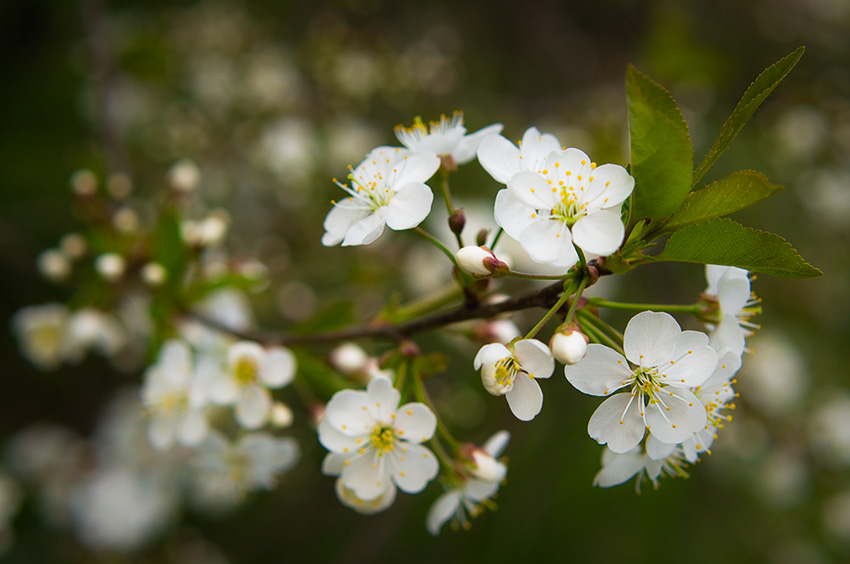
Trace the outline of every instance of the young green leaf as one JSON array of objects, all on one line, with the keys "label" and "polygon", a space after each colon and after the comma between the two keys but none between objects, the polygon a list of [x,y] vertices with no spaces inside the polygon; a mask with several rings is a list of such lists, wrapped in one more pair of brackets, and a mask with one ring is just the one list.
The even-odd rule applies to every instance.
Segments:
[{"label": "young green leaf", "polygon": [[778,185],[772,185],[764,175],[756,171],[747,170],[736,172],[701,189],[690,193],[679,208],[665,224],[660,233],[674,231],[692,224],[724,216],[747,207],[765,199],[783,188]]},{"label": "young green leaf", "polygon": [[642,219],[661,219],[676,211],[690,190],[693,165],[693,151],[686,123],[674,100],[668,91],[631,66],[627,69],[626,86],[629,117],[631,152],[630,174],[636,179],[631,206],[631,225]]},{"label": "young green leaf", "polygon": [[802,46],[764,70],[748,88],[732,113],[722,127],[719,137],[702,162],[693,173],[693,186],[699,181],[728,147],[757,109],[794,67],[802,56],[806,47]]},{"label": "young green leaf", "polygon": [[668,242],[664,251],[653,260],[660,261],[675,261],[722,265],[739,267],[750,271],[791,278],[804,278],[822,275],[820,270],[808,264],[790,244],[778,235],[749,228],[728,219],[715,219],[685,227],[673,233]]}]

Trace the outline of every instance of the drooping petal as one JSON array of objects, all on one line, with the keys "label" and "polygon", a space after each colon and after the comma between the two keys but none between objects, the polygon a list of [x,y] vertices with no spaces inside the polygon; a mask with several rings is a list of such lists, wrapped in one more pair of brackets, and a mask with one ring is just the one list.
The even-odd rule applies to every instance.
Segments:
[{"label": "drooping petal", "polygon": [[269,388],[278,388],[286,386],[294,379],[296,367],[296,360],[294,354],[288,349],[284,347],[270,347],[267,352],[264,364],[260,374],[261,381]]},{"label": "drooping petal", "polygon": [[527,205],[515,196],[508,189],[503,189],[498,192],[496,196],[494,210],[494,216],[497,224],[504,229],[506,233],[516,240],[519,240],[521,233],[530,225],[537,220],[538,215],[535,209]]},{"label": "drooping petal", "polygon": [[235,414],[237,421],[243,428],[250,429],[255,429],[260,427],[266,422],[271,405],[270,394],[266,389],[256,385],[251,385],[244,388],[237,401],[235,409]]},{"label": "drooping petal", "polygon": [[346,246],[365,245],[374,242],[382,233],[385,226],[385,222],[381,207],[351,225],[347,231],[341,245]]},{"label": "drooping petal", "polygon": [[432,437],[436,429],[436,416],[428,407],[421,403],[408,403],[398,408],[396,412],[394,420],[395,424],[395,428],[400,438],[415,443],[425,442]]},{"label": "drooping petal", "polygon": [[551,188],[544,177],[536,172],[522,171],[510,178],[507,184],[507,188],[514,196],[527,205],[535,209],[542,210],[548,210],[553,208],[556,202],[552,195]]},{"label": "drooping petal", "polygon": [[625,358],[614,350],[606,346],[594,343],[589,345],[585,358],[573,365],[565,365],[565,375],[567,379],[575,388],[583,393],[596,396],[607,396],[626,385],[633,375]]},{"label": "drooping petal", "polygon": [[646,425],[652,435],[664,443],[678,444],[689,438],[694,433],[704,428],[706,421],[706,411],[703,405],[690,391],[681,388],[667,387],[660,392],[657,402],[646,405]]},{"label": "drooping petal", "polygon": [[397,489],[394,483],[390,480],[385,481],[386,485],[385,489],[376,498],[369,500],[364,500],[356,496],[353,490],[346,487],[342,479],[340,477],[336,482],[335,489],[340,502],[345,505],[362,514],[369,515],[377,513],[386,509],[392,505],[396,497]]},{"label": "drooping petal", "polygon": [[500,135],[494,135],[483,140],[477,151],[478,159],[482,167],[499,183],[506,184],[510,178],[520,171],[520,150],[506,138]]},{"label": "drooping petal", "polygon": [[650,434],[646,441],[646,454],[653,460],[659,461],[664,460],[670,456],[676,448],[677,444],[671,444],[663,443],[657,439],[654,435]]},{"label": "drooping petal", "polygon": [[645,426],[640,411],[639,398],[633,397],[628,393],[619,393],[609,398],[600,405],[593,414],[588,424],[588,434],[600,444],[607,444],[611,451],[619,454],[627,452],[639,444],[645,433]]},{"label": "drooping petal", "polygon": [[541,411],[543,402],[543,394],[538,383],[524,373],[520,373],[515,377],[513,388],[506,395],[509,406],[514,415],[519,419],[523,421],[530,421]]},{"label": "drooping petal", "polygon": [[646,311],[638,314],[629,321],[624,333],[624,350],[629,361],[644,368],[657,366],[662,363],[672,361],[675,348],[676,339],[681,333],[681,328],[674,318],[666,313]]},{"label": "drooping petal", "polygon": [[490,482],[481,480],[477,480],[469,479],[464,487],[463,492],[466,497],[474,501],[479,502],[487,499],[493,496],[498,491],[500,483],[499,481]]},{"label": "drooping petal", "polygon": [[393,168],[398,171],[394,177],[392,189],[398,190],[405,185],[412,183],[423,183],[429,180],[439,168],[441,164],[439,157],[433,153],[424,152],[414,155],[410,155],[402,156],[399,160],[394,163]]},{"label": "drooping petal", "polygon": [[322,461],[321,471],[323,475],[332,476],[339,476],[344,466],[344,461],[350,457],[348,456],[334,452],[329,452]]},{"label": "drooping petal", "polygon": [[514,344],[514,349],[515,355],[521,366],[524,371],[528,372],[531,377],[535,379],[544,378],[549,378],[552,374],[554,370],[554,359],[548,346],[535,339],[523,339]]},{"label": "drooping petal", "polygon": [[350,198],[336,204],[329,212],[324,221],[323,226],[326,232],[321,239],[322,244],[329,247],[340,244],[345,238],[351,226],[360,221],[372,213],[366,208],[352,206],[353,202]]},{"label": "drooping petal", "polygon": [[391,381],[387,378],[381,377],[377,377],[372,380],[367,387],[368,401],[367,406],[371,415],[375,420],[385,424],[390,423],[393,415],[397,408],[400,400],[400,392],[394,388]]},{"label": "drooping petal", "polygon": [[613,254],[621,245],[624,235],[624,227],[619,213],[604,210],[600,210],[578,219],[571,229],[574,243],[585,251],[603,256]]},{"label": "drooping petal", "polygon": [[423,446],[415,444],[405,444],[403,442],[398,444],[400,448],[393,451],[388,463],[391,467],[390,471],[393,480],[400,489],[408,493],[416,493],[424,489],[428,482],[435,478],[439,469],[439,464],[435,456],[430,450]]},{"label": "drooping petal", "polygon": [[728,348],[732,350],[739,355],[743,354],[746,338],[737,318],[732,316],[726,316],[710,335],[710,343],[713,348],[717,350]]},{"label": "drooping petal", "polygon": [[497,123],[486,127],[463,137],[458,144],[456,149],[452,152],[452,156],[456,164],[460,165],[468,163],[474,158],[479,147],[484,140],[488,137],[500,134],[503,128],[502,124]]},{"label": "drooping petal", "polygon": [[717,364],[717,354],[709,345],[709,339],[706,334],[695,331],[684,331],[676,340],[676,346],[672,359],[664,365],[659,367],[659,374],[661,382],[672,386],[687,387],[693,387],[701,385],[708,380],[714,371]]},{"label": "drooping petal", "polygon": [[433,194],[430,188],[424,183],[412,183],[402,186],[388,203],[384,211],[384,217],[388,226],[395,230],[405,230],[418,226],[427,216],[430,212],[433,200]]},{"label": "drooping petal", "polygon": [[603,466],[594,478],[593,483],[594,486],[605,488],[616,486],[625,482],[639,473],[644,467],[644,457],[640,448],[636,447],[626,453],[618,454],[606,448],[603,462]]},{"label": "drooping petal", "polygon": [[442,495],[434,502],[429,510],[426,520],[426,528],[431,535],[437,536],[443,524],[449,520],[457,511],[461,502],[459,490],[455,489],[447,492]]}]

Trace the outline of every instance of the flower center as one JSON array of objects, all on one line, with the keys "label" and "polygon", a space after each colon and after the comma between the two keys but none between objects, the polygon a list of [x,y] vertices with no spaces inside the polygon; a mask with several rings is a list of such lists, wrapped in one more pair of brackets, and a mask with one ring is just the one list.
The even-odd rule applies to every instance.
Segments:
[{"label": "flower center", "polygon": [[653,402],[656,398],[656,394],[661,388],[658,378],[658,369],[654,367],[652,368],[639,368],[633,372],[634,378],[632,386],[632,393],[635,394],[639,392],[645,395]]},{"label": "flower center", "polygon": [[234,374],[236,379],[239,384],[244,385],[252,384],[257,381],[258,369],[256,362],[250,358],[242,358],[237,361],[234,370]]},{"label": "flower center", "polygon": [[513,387],[514,380],[521,369],[517,361],[512,357],[507,357],[496,362],[495,369],[496,391],[502,394],[509,392]]},{"label": "flower center", "polygon": [[384,425],[376,425],[373,430],[370,436],[370,440],[372,445],[378,452],[380,456],[393,449],[396,441],[396,433],[394,428]]}]

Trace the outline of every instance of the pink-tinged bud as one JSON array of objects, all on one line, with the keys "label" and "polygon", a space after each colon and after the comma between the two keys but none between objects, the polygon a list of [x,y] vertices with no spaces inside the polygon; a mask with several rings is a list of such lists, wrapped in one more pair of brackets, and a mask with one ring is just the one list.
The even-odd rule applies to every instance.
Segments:
[{"label": "pink-tinged bud", "polygon": [[575,324],[569,323],[561,326],[552,337],[550,341],[550,348],[555,358],[562,363],[569,365],[575,364],[582,360],[586,354],[589,340],[578,328]]},{"label": "pink-tinged bud", "polygon": [[461,269],[470,274],[477,277],[504,276],[510,271],[509,266],[505,263],[497,258],[491,250],[483,246],[465,246],[457,251],[456,258]]},{"label": "pink-tinged bud", "polygon": [[461,445],[460,452],[461,456],[469,460],[470,464],[466,467],[470,475],[476,479],[488,482],[500,482],[504,479],[507,469],[504,463],[500,462],[492,455],[484,449],[476,445],[469,443]]},{"label": "pink-tinged bud", "polygon": [[461,234],[464,228],[466,221],[465,214],[463,209],[457,209],[452,212],[448,220],[449,225],[452,232],[457,235]]}]

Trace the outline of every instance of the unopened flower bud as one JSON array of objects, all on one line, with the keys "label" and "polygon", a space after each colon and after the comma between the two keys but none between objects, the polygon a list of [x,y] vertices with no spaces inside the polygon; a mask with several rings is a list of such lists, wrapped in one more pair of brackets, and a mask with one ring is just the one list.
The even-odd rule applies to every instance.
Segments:
[{"label": "unopened flower bud", "polygon": [[192,161],[188,159],[184,159],[175,163],[168,171],[168,179],[169,183],[174,190],[178,192],[187,194],[193,192],[199,184],[201,175],[198,166]]},{"label": "unopened flower bud", "polygon": [[463,209],[455,209],[451,214],[448,220],[449,226],[452,232],[457,235],[460,235],[462,232],[466,222],[465,214]]},{"label": "unopened flower bud", "polygon": [[115,253],[103,253],[96,258],[94,265],[96,271],[107,281],[114,282],[122,277],[126,268],[126,263],[124,258]]},{"label": "unopened flower bud", "polygon": [[65,252],[59,249],[47,249],[38,255],[37,260],[37,267],[39,272],[46,278],[54,282],[61,282],[65,280],[70,276],[72,268],[71,262]]},{"label": "unopened flower bud", "polygon": [[550,341],[550,348],[555,358],[564,364],[570,365],[578,363],[586,354],[589,340],[578,328],[575,324],[569,323],[561,326],[552,337]]},{"label": "unopened flower bud", "polygon": [[164,283],[167,277],[167,271],[160,263],[154,262],[150,262],[141,268],[140,275],[144,283],[150,287],[159,287]]},{"label": "unopened flower bud", "polygon": [[474,466],[470,472],[478,479],[489,482],[501,482],[507,472],[504,464],[499,462],[492,456],[482,449],[477,448],[471,452],[471,456]]},{"label": "unopened flower bud", "polygon": [[335,368],[348,375],[351,375],[365,370],[369,357],[363,349],[354,343],[344,343],[331,351],[328,358],[330,362]]},{"label": "unopened flower bud", "polygon": [[272,425],[278,428],[288,428],[292,424],[294,417],[291,409],[286,404],[279,402],[275,402],[272,406],[270,414],[270,421]]},{"label": "unopened flower bud", "polygon": [[479,246],[483,246],[486,244],[487,238],[489,234],[489,229],[481,229],[478,233],[476,237],[476,244]]},{"label": "unopened flower bud", "polygon": [[478,277],[503,276],[507,274],[510,269],[508,265],[496,257],[493,252],[486,247],[480,246],[465,246],[457,251],[456,258],[461,269],[474,276]]}]

